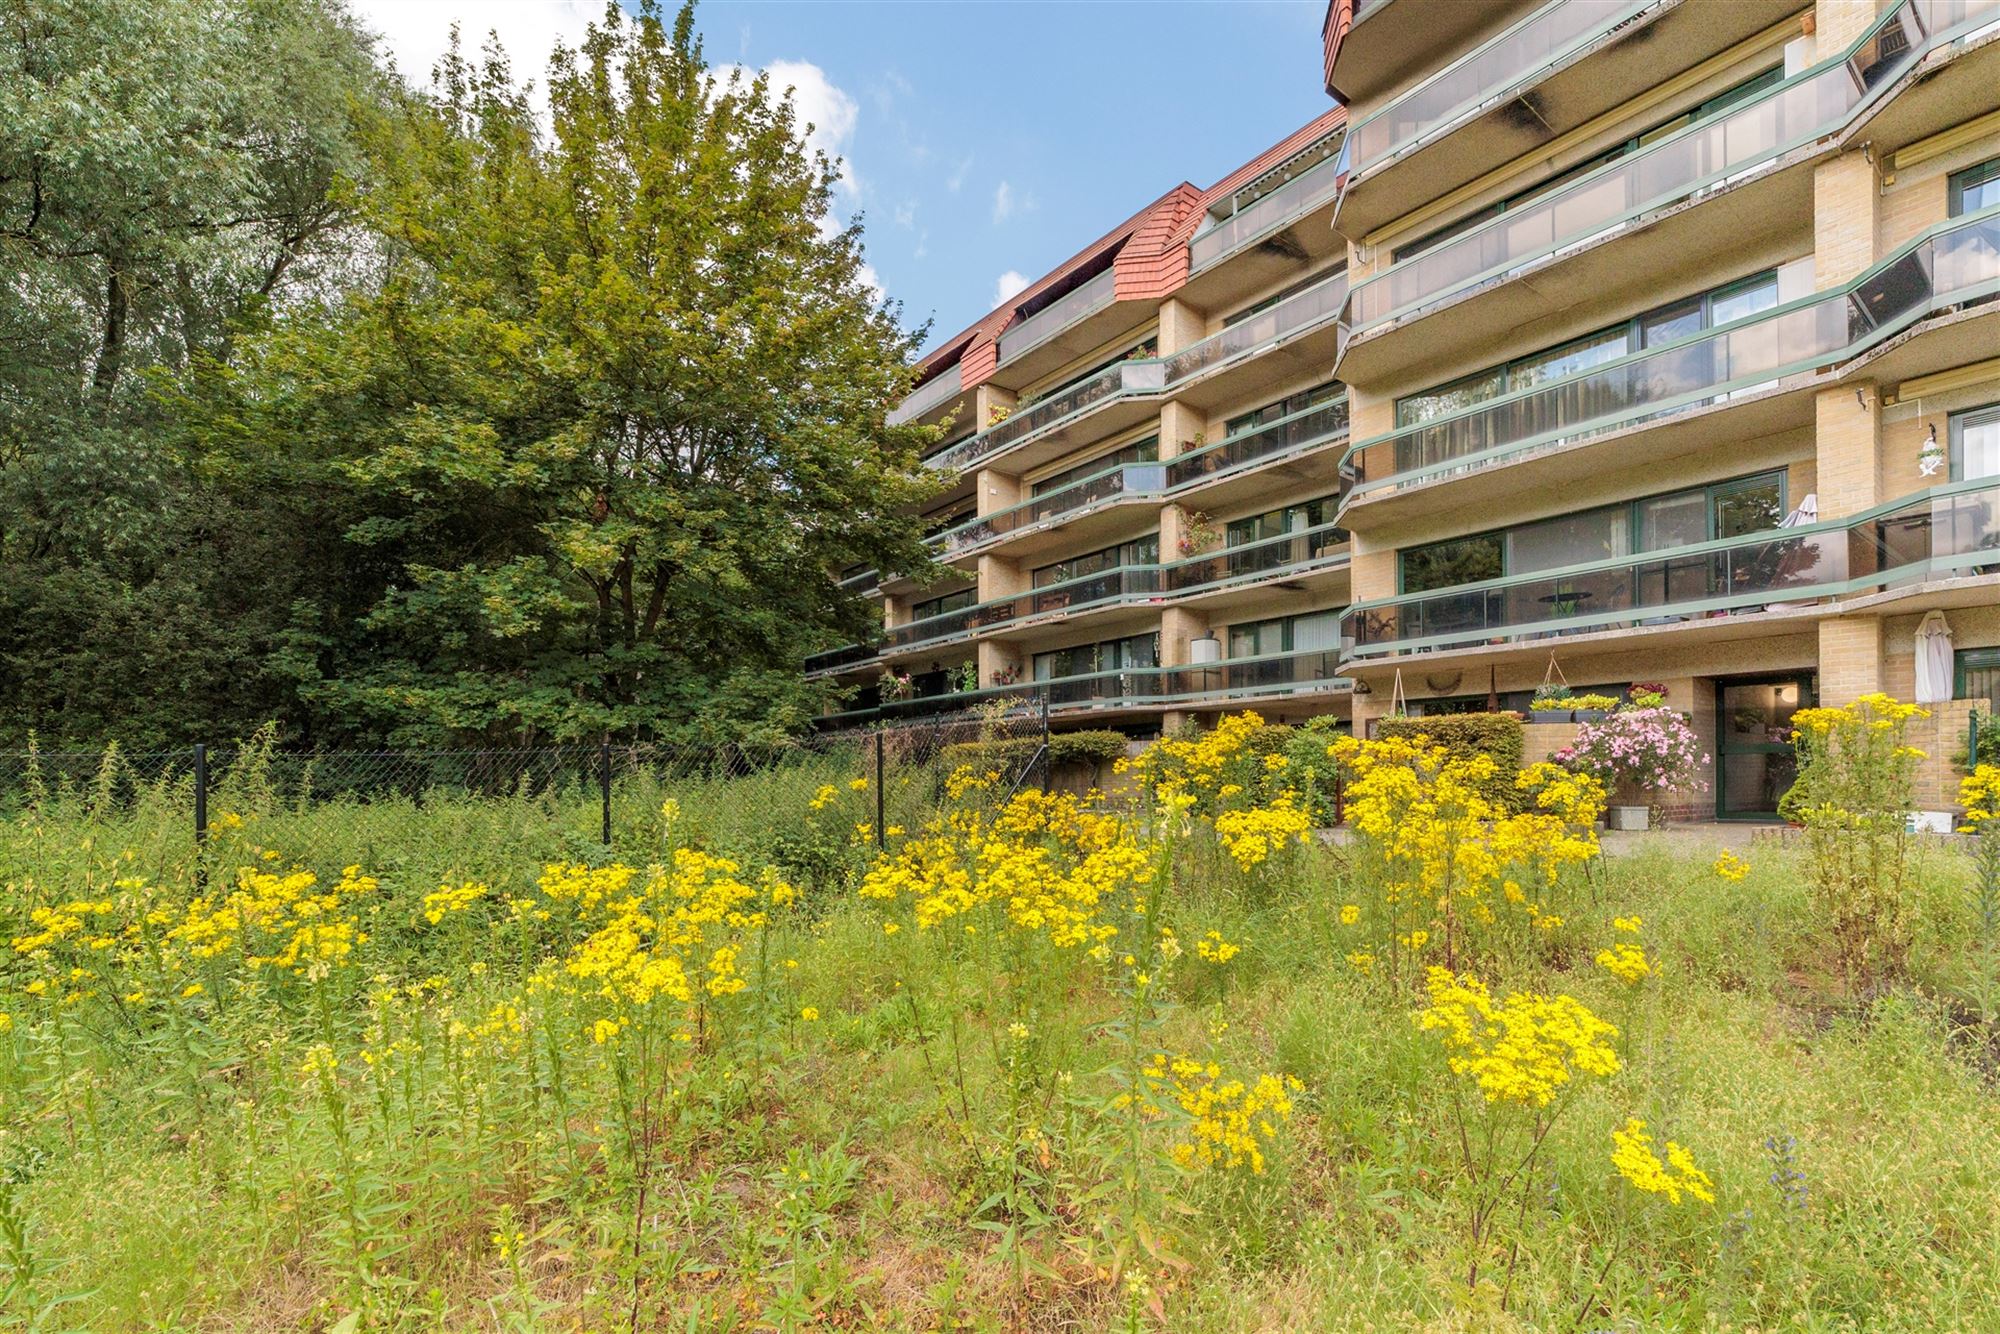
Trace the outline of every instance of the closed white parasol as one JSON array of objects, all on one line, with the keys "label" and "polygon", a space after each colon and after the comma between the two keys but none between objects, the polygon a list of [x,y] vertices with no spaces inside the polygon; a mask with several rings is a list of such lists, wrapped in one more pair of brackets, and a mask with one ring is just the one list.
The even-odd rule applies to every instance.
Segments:
[{"label": "closed white parasol", "polygon": [[1948,701],[1953,698],[1953,634],[1941,610],[1932,610],[1925,615],[1915,632],[1915,696],[1918,703],[1932,703]]}]

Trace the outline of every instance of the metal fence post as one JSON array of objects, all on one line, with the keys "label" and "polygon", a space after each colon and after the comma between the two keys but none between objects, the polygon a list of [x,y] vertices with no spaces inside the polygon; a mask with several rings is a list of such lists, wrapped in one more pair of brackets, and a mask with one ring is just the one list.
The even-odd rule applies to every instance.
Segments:
[{"label": "metal fence post", "polygon": [[874,760],[875,820],[875,840],[879,852],[885,848],[885,732],[878,729],[875,734]]},{"label": "metal fence post", "polygon": [[202,743],[196,743],[193,748],[194,824],[194,838],[198,848],[205,842],[207,825],[207,792],[208,784],[207,761],[207,747]]},{"label": "metal fence post", "polygon": [[601,805],[601,843],[608,848],[612,841],[611,776],[611,748],[607,734],[601,738],[599,752],[599,770]]},{"label": "metal fence post", "polygon": [[1968,711],[1968,747],[1967,770],[1976,769],[1980,762],[1979,749],[1979,715],[1976,709]]}]

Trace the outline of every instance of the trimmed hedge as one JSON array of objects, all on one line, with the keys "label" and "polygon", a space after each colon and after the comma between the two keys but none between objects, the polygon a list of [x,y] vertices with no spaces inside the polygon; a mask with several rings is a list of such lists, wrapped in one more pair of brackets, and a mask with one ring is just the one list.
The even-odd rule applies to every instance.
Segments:
[{"label": "trimmed hedge", "polygon": [[[1114,761],[1127,753],[1127,739],[1123,734],[1109,730],[1085,730],[1050,734],[1048,763],[1053,767],[1072,765],[1096,765]],[[957,743],[943,748],[939,756],[948,770],[967,764],[974,767],[1008,767],[1025,762],[1041,744],[1039,737],[1018,737],[994,741]]]},{"label": "trimmed hedge", "polygon": [[1484,795],[1503,809],[1518,809],[1522,799],[1513,782],[1522,765],[1525,739],[1524,725],[1519,715],[1511,712],[1487,713],[1483,712],[1416,718],[1383,718],[1377,725],[1377,737],[1427,737],[1455,758],[1470,758],[1484,753],[1495,761],[1496,772]]}]

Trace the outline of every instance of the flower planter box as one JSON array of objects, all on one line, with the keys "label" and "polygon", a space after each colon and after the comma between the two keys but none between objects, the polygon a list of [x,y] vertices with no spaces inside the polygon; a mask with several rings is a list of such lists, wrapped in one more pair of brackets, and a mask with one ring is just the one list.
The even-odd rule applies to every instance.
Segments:
[{"label": "flower planter box", "polygon": [[1539,709],[1530,711],[1529,720],[1536,723],[1570,723],[1578,720],[1580,716],[1577,711],[1564,709]]}]

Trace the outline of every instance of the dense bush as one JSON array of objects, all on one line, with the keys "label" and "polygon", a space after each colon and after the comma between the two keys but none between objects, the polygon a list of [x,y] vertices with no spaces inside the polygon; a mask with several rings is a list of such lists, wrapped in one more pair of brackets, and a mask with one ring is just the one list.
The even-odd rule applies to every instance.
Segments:
[{"label": "dense bush", "polygon": [[1485,712],[1418,718],[1384,718],[1376,725],[1378,738],[1426,736],[1456,759],[1482,754],[1491,756],[1498,768],[1483,796],[1505,809],[1518,808],[1519,796],[1514,787],[1514,777],[1522,765],[1525,738],[1524,725],[1519,715],[1511,712]]},{"label": "dense bush", "polygon": [[[1056,768],[1072,765],[1098,765],[1110,763],[1126,755],[1128,740],[1123,734],[1107,729],[1052,733],[1048,738],[1050,766]],[[982,770],[995,768],[1011,772],[1027,761],[1041,745],[1041,737],[1021,737],[990,741],[957,743],[944,748],[939,754],[947,770],[968,766]]]}]

